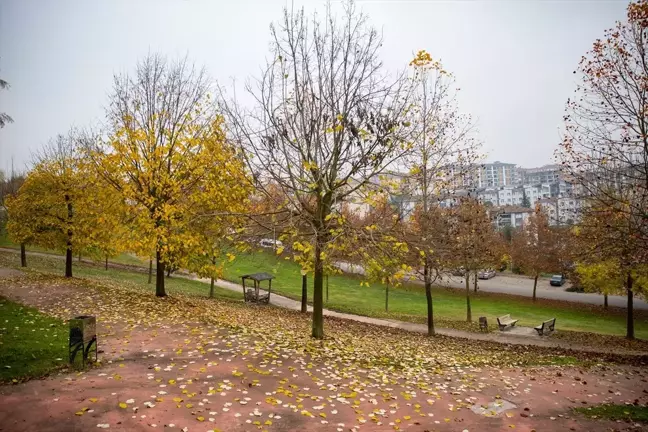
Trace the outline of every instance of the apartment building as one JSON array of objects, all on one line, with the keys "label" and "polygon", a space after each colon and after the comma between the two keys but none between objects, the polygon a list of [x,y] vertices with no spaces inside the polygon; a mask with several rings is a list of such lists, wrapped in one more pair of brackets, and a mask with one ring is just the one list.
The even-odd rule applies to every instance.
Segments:
[{"label": "apartment building", "polygon": [[496,160],[495,162],[482,164],[480,170],[478,170],[477,179],[477,186],[480,188],[509,186],[514,185],[517,179],[517,172],[515,164],[505,163]]},{"label": "apartment building", "polygon": [[517,173],[516,184],[522,185],[527,184],[558,183],[562,179],[559,166],[554,164],[533,168],[517,168],[516,173]]}]

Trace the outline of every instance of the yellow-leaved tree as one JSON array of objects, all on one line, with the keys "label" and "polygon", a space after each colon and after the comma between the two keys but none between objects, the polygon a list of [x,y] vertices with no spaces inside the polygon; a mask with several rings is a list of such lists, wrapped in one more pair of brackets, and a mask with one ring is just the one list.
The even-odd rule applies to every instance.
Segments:
[{"label": "yellow-leaved tree", "polygon": [[74,251],[102,250],[104,254],[118,249],[115,243],[118,239],[118,234],[114,229],[112,221],[119,217],[119,199],[89,170],[89,165],[84,164],[77,144],[79,136],[74,130],[66,135],[59,135],[49,143],[38,157],[37,162],[16,195],[9,198],[7,202],[8,216],[8,231],[12,241],[37,245],[49,249],[66,251],[65,276],[72,277],[72,256]]},{"label": "yellow-leaved tree", "polygon": [[[135,75],[116,76],[108,116],[110,129],[108,139],[89,140],[87,148],[99,174],[121,195],[128,208],[132,226],[128,249],[146,256],[155,250],[156,268],[156,296],[165,296],[164,267],[169,263],[178,266],[187,264],[189,255],[207,251],[205,236],[208,232],[220,237],[224,229],[213,226],[228,221],[218,217],[238,212],[245,203],[250,184],[243,164],[232,146],[226,142],[222,118],[217,115],[209,94],[209,82],[204,70],[197,69],[185,60],[172,63],[157,55],[150,55],[138,63]],[[209,213],[213,219],[208,230],[200,231],[204,225],[196,222]]]}]

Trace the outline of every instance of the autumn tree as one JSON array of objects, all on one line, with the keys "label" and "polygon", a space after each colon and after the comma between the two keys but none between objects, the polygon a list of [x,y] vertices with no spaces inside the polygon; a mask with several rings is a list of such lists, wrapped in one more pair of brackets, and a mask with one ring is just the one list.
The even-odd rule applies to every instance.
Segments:
[{"label": "autumn tree", "polygon": [[[635,280],[633,274],[648,263],[648,126],[646,119],[648,108],[648,2],[641,0],[629,4],[626,19],[605,31],[602,39],[597,39],[582,59],[576,72],[579,81],[574,97],[568,100],[565,118],[565,132],[559,155],[564,173],[574,184],[575,193],[584,201],[579,226],[588,239],[596,239],[597,243],[591,242],[585,250],[602,262],[616,262],[626,277],[625,287],[628,295],[628,321],[627,338],[633,338],[632,300]],[[588,260],[592,257],[582,256]]]},{"label": "autumn tree", "polygon": [[532,298],[536,301],[537,282],[540,274],[561,270],[561,248],[560,233],[550,227],[548,215],[538,206],[533,214],[528,217],[523,227],[515,232],[510,245],[510,254],[513,261],[523,272],[534,278]]},{"label": "autumn tree", "polygon": [[[16,196],[25,179],[25,175],[19,172],[15,171],[12,163],[12,167],[8,176],[4,172],[0,171],[0,235],[7,235],[8,209],[7,202],[11,196]],[[26,253],[26,243],[20,243],[21,264],[22,268],[27,266]]]},{"label": "autumn tree", "polygon": [[458,205],[452,208],[450,214],[450,233],[453,261],[455,266],[462,267],[465,272],[465,280],[467,321],[472,322],[472,314],[470,300],[470,274],[477,278],[477,273],[480,269],[496,265],[501,259],[501,251],[498,235],[495,231],[493,225],[486,209],[479,201],[467,195],[458,199]]},{"label": "autumn tree", "polygon": [[253,106],[229,99],[221,90],[221,101],[232,139],[241,145],[251,171],[262,176],[260,185],[274,183],[280,188],[293,222],[292,237],[302,239],[295,245],[299,258],[311,257],[314,290],[312,337],[323,339],[323,279],[327,254],[333,253],[345,239],[346,224],[339,210],[347,200],[408,150],[409,84],[402,74],[392,79],[386,74],[379,56],[382,41],[377,31],[369,25],[365,15],[356,11],[353,3],[346,3],[342,17],[336,16],[328,6],[322,21],[316,14],[310,19],[303,10],[294,11],[285,9],[283,19],[271,27],[272,37],[269,58],[261,76],[246,88]]},{"label": "autumn tree", "polygon": [[[185,261],[186,255],[204,248],[193,227],[198,214],[209,202],[218,203],[217,214],[228,214],[230,205],[237,209],[239,199],[249,182],[238,154],[225,140],[222,118],[217,115],[209,94],[209,81],[204,71],[193,66],[186,59],[172,63],[157,55],[150,55],[138,63],[135,75],[115,75],[113,93],[108,113],[109,137],[104,140],[88,140],[87,150],[99,173],[128,203],[134,229],[129,249],[148,255],[154,248],[156,264],[156,296],[165,296],[165,265]],[[222,232],[212,227],[211,232]]]},{"label": "autumn tree", "polygon": [[439,207],[439,201],[453,196],[453,190],[469,184],[472,166],[477,157],[477,143],[472,136],[473,126],[470,117],[459,114],[456,100],[457,92],[454,77],[444,69],[441,63],[422,49],[409,64],[413,71],[411,78],[413,87],[412,108],[413,124],[412,149],[400,163],[406,171],[399,189],[416,201],[413,217],[405,222],[404,239],[411,253],[409,262],[417,278],[424,284],[426,294],[428,335],[434,335],[432,284],[447,266],[449,245],[447,240],[448,228],[444,224],[444,212]]},{"label": "autumn tree", "polygon": [[[627,299],[626,312],[627,316],[626,337],[634,340],[634,296],[645,296],[648,292],[648,265],[638,262],[637,255],[643,240],[634,235],[634,226],[630,224],[626,213],[616,211],[608,207],[599,208],[591,207],[575,230],[577,239],[579,275],[581,279],[585,278],[589,290],[605,293],[619,282],[626,294]],[[601,275],[597,272],[605,267],[610,272],[606,275]]]},{"label": "autumn tree", "polygon": [[105,225],[98,224],[97,213],[94,204],[102,193],[99,185],[92,181],[92,176],[83,169],[82,158],[78,148],[78,136],[75,131],[71,131],[66,135],[60,135],[51,141],[37,157],[36,163],[16,195],[7,200],[7,205],[9,218],[8,229],[11,238],[18,243],[28,243],[65,252],[65,277],[72,277],[72,261],[73,251],[78,251],[92,244],[93,236],[99,236]]}]

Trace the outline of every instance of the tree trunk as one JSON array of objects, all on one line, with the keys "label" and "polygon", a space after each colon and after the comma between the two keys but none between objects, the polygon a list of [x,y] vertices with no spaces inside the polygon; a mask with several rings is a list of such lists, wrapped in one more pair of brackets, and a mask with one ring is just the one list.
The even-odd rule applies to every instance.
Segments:
[{"label": "tree trunk", "polygon": [[465,283],[466,293],[466,297],[467,317],[467,322],[472,322],[471,308],[470,299],[470,272],[466,270],[466,279]]},{"label": "tree trunk", "polygon": [[72,277],[72,270],[73,252],[71,248],[72,247],[69,241],[68,241],[66,253],[65,272],[65,277]]},{"label": "tree trunk", "polygon": [[170,265],[169,265],[166,271],[166,276],[168,279],[171,275],[172,270],[172,266]]},{"label": "tree trunk", "polygon": [[633,293],[632,289],[633,283],[632,277],[630,273],[628,273],[626,286],[627,290],[627,331],[626,338],[631,340],[635,339],[634,327],[633,308]]},{"label": "tree trunk", "polygon": [[161,297],[166,297],[165,286],[165,263],[161,259],[161,255],[158,250],[156,253],[156,296]]},{"label": "tree trunk", "polygon": [[307,310],[307,275],[305,274],[303,275],[302,276],[302,285],[301,306],[301,312],[306,314]]},{"label": "tree trunk", "polygon": [[[73,232],[70,225],[68,225],[67,236],[66,262],[65,271],[65,277],[72,277],[72,263],[73,257],[72,244],[72,240]],[[66,194],[65,199],[67,203],[67,216],[68,224],[72,224],[73,210],[72,204],[69,200],[71,199]]]},{"label": "tree trunk", "polygon": [[532,301],[535,302],[536,300],[536,295],[537,283],[539,275],[537,272],[534,279],[533,293],[532,296]]},{"label": "tree trunk", "polygon": [[388,283],[384,286],[386,287],[385,292],[385,312],[388,312],[388,307],[389,289],[389,283]]},{"label": "tree trunk", "polygon": [[608,309],[608,294],[604,294],[604,308],[607,309]]},{"label": "tree trunk", "polygon": [[108,268],[108,255],[106,255],[105,260],[105,269],[107,272]]},{"label": "tree trunk", "polygon": [[475,271],[474,278],[474,292],[476,293],[478,289],[478,271]]},{"label": "tree trunk", "polygon": [[324,241],[319,234],[316,238],[315,253],[315,260],[313,284],[313,312],[312,333],[312,337],[316,339],[324,339],[323,324],[323,283],[324,267],[321,259],[322,245]]},{"label": "tree trunk", "polygon": [[20,253],[21,263],[21,267],[27,267],[26,252],[26,248],[25,243],[21,243],[20,246]]},{"label": "tree trunk", "polygon": [[210,289],[209,298],[214,298],[214,278],[212,277],[210,281]]},{"label": "tree trunk", "polygon": [[424,278],[426,298],[427,308],[427,324],[428,336],[434,336],[435,334],[434,322],[433,313],[433,302],[431,290],[430,271],[429,266],[426,261],[424,269]]},{"label": "tree trunk", "polygon": [[153,270],[152,262],[152,258],[150,258],[149,263],[148,281],[148,284],[151,284],[152,280],[152,268]]}]

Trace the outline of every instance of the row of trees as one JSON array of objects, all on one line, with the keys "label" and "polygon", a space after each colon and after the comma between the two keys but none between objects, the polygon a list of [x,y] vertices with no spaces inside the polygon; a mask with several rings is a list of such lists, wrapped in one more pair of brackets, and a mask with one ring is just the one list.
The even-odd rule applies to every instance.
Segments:
[{"label": "row of trees", "polygon": [[[428,307],[428,331],[434,335],[432,283],[451,267],[463,267],[466,272],[467,319],[471,319],[469,277],[482,268],[496,265],[508,249],[493,229],[487,209],[470,197],[457,198],[458,205],[448,210],[438,206],[439,199],[452,196],[454,190],[471,184],[472,171],[479,159],[471,119],[458,114],[454,78],[425,51],[418,52],[407,70],[394,75],[386,72],[378,54],[383,40],[353,3],[346,3],[340,17],[328,7],[323,18],[285,9],[283,19],[271,28],[270,56],[259,78],[248,83],[243,100],[218,86],[213,99],[207,74],[184,60],[173,64],[154,54],[139,63],[135,74],[116,76],[105,123],[100,132],[74,131],[56,139],[39,158],[18,194],[8,201],[11,234],[19,243],[31,243],[66,250],[66,275],[72,276],[72,251],[110,256],[124,250],[156,260],[156,295],[165,296],[164,268],[188,268],[212,279],[219,276],[224,262],[251,232],[274,234],[291,246],[291,258],[313,275],[314,287],[312,336],[323,339],[323,277],[335,270],[335,261],[361,262],[369,277],[395,282],[414,275],[424,282]],[[586,181],[588,173],[609,168],[612,143],[635,146],[631,164],[615,164],[614,179],[627,172],[626,180],[611,183],[621,192],[611,201],[587,207],[601,210],[598,221],[614,221],[614,235],[600,235],[595,243],[601,262],[620,258],[631,289],[637,267],[646,263],[645,253],[634,256],[630,251],[646,245],[645,189],[646,136],[638,116],[630,127],[611,112],[600,113],[600,126],[584,128],[578,141],[578,126],[591,120],[597,108],[582,115],[574,128],[569,124],[564,149],[566,170],[574,166],[573,181]],[[537,277],[565,252],[557,237],[538,213],[512,242],[513,259]],[[389,204],[390,179],[384,174],[392,168],[407,172],[405,191],[419,198],[411,219],[407,220]],[[587,88],[600,89],[599,76],[605,76],[608,87],[622,84],[606,62],[619,62],[632,52],[626,44],[615,48],[614,33],[609,36],[617,57],[583,65]],[[644,44],[644,1],[630,6],[628,36]],[[576,155],[600,151],[601,139],[584,133],[609,131],[601,158],[589,160],[582,176]],[[353,210],[360,203],[372,208],[365,216]],[[647,76],[628,63],[639,82]],[[605,51],[597,41],[592,56]],[[627,234],[633,240],[621,244]]]}]

